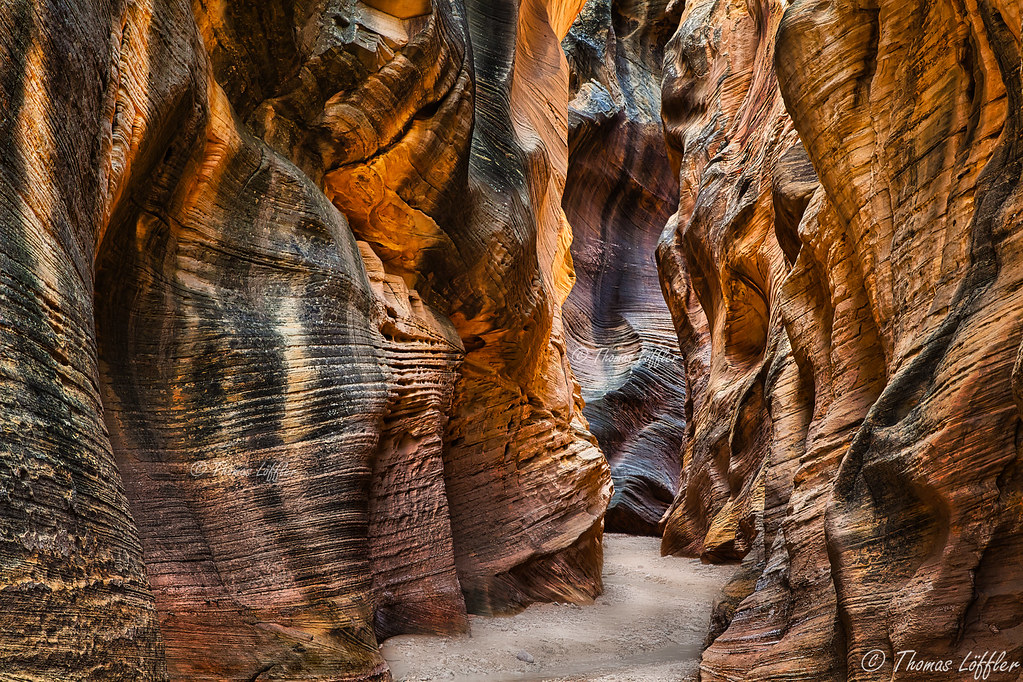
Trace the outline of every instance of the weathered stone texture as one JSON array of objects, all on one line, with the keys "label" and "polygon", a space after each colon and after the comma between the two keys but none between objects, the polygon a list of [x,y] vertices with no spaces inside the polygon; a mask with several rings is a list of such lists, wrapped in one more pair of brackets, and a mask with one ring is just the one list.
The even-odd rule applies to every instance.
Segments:
[{"label": "weathered stone texture", "polygon": [[[680,496],[666,520],[664,550],[713,559],[746,557],[746,569],[730,590],[702,664],[702,679],[933,679],[934,674],[895,667],[900,650],[959,665],[970,651],[1005,651],[1010,661],[1023,659],[1019,559],[1023,553],[1018,400],[1023,250],[1018,243],[1023,212],[1019,4],[1007,2],[798,2],[688,2],[666,64],[664,120],[681,170],[681,206],[661,245],[662,274],[684,343],[695,409]],[[876,649],[888,660],[879,671],[864,671],[863,656]]]},{"label": "weathered stone texture", "polygon": [[787,269],[786,256],[775,233],[775,195],[789,193],[783,182],[776,192],[771,172],[786,151],[800,145],[777,87],[772,68],[773,38],[780,14],[776,4],[752,15],[745,2],[690,2],[667,48],[664,84],[664,118],[673,165],[680,171],[680,205],[663,232],[658,253],[666,295],[672,306],[687,363],[692,406],[680,494],[664,519],[664,550],[670,552],[686,552],[717,560],[742,558],[748,552],[756,535],[765,494],[765,463],[774,438],[769,417],[772,388],[784,374],[788,345],[777,308],[772,305]]},{"label": "weathered stone texture", "polygon": [[669,164],[660,117],[662,50],[678,21],[679,11],[668,11],[666,1],[648,2],[590,0],[564,41],[572,70],[570,113],[570,162],[564,204],[573,232],[572,253],[578,279],[564,307],[570,357],[581,386],[589,425],[610,465],[616,489],[605,520],[609,530],[656,535],[658,522],[677,492],[685,424],[685,390],[683,362],[676,334],[657,279],[655,252],[659,234],[678,202],[676,177]]},{"label": "weathered stone texture", "polygon": [[535,600],[584,601],[600,591],[602,516],[611,491],[608,469],[586,428],[565,351],[560,310],[571,285],[570,232],[560,205],[567,165],[567,66],[559,46],[580,2],[223,2],[144,1],[112,3],[15,3],[0,13],[2,86],[0,268],[1,424],[0,461],[0,676],[75,679],[388,679],[378,639],[402,632],[460,633],[468,628],[466,608],[486,612],[514,610]]}]

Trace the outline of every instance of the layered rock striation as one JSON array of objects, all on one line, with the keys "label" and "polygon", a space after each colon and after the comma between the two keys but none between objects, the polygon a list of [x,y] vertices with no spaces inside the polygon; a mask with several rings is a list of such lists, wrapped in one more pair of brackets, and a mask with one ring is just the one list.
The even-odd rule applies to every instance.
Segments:
[{"label": "layered rock striation", "polygon": [[765,680],[794,675],[820,680],[925,679],[929,674],[900,663],[899,652],[914,650],[929,660],[969,661],[970,651],[1005,651],[1007,661],[1023,659],[1022,583],[1015,565],[1021,552],[1019,358],[1023,255],[1017,243],[1022,214],[1020,9],[1016,2],[792,2],[689,2],[666,52],[664,119],[681,182],[681,203],[660,244],[661,273],[683,343],[694,406],[680,494],[664,523],[664,550],[717,560],[747,558],[722,605],[702,665],[702,679]]},{"label": "layered rock striation", "polygon": [[465,633],[470,613],[508,613],[540,600],[585,602],[600,592],[603,516],[615,530],[663,534],[663,552],[744,563],[714,614],[702,679],[916,680],[934,676],[906,665],[900,651],[958,663],[986,650],[1023,662],[1023,474],[1019,435],[1023,406],[1023,56],[1017,0],[650,0],[325,0],[11,1],[0,13],[0,677],[5,679],[389,679],[378,642],[397,633]]},{"label": "layered rock striation", "polygon": [[570,357],[581,385],[587,419],[610,466],[616,489],[606,516],[607,530],[655,535],[661,517],[677,493],[686,420],[685,372],[676,334],[658,282],[655,252],[660,231],[678,203],[676,176],[669,163],[660,116],[663,49],[678,21],[679,10],[668,11],[667,2],[634,2],[590,0],[564,41],[571,68],[570,141],[569,173],[563,203],[573,231],[572,254],[578,277],[564,308]]},{"label": "layered rock striation", "polygon": [[0,462],[0,670],[19,679],[389,679],[377,641],[398,632],[465,632],[468,612],[512,611],[535,600],[586,601],[600,591],[602,517],[611,489],[607,466],[589,435],[566,356],[560,309],[571,285],[570,232],[560,205],[567,167],[567,65],[558,44],[580,7],[569,2],[195,2],[148,0],[144,2],[16,3],[0,17],[3,167],[0,212],[0,346],[3,350]]}]

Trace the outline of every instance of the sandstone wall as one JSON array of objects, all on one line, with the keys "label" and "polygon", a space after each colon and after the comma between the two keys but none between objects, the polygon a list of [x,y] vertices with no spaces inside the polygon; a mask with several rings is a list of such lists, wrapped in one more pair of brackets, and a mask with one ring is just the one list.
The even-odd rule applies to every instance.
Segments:
[{"label": "sandstone wall", "polygon": [[572,100],[569,105],[570,141],[569,174],[563,202],[573,231],[572,253],[578,279],[564,307],[570,358],[581,385],[587,420],[611,467],[615,488],[606,519],[607,530],[656,535],[658,522],[677,492],[686,419],[685,371],[676,335],[658,283],[655,250],[660,231],[678,203],[676,178],[669,164],[660,117],[663,49],[678,20],[680,9],[669,11],[665,0],[651,2],[590,0],[564,42],[571,69]]},{"label": "sandstone wall", "polygon": [[507,611],[538,600],[585,601],[600,591],[602,515],[611,491],[607,466],[586,429],[565,352],[560,310],[571,284],[570,233],[559,204],[567,165],[567,66],[559,46],[579,2],[194,2],[149,0],[144,2],[16,3],[0,17],[4,154],[0,246],[0,346],[3,350],[0,539],[0,671],[20,678],[197,679],[388,679],[376,643],[395,632],[464,632],[467,611]]},{"label": "sandstone wall", "polygon": [[[894,667],[899,651],[916,650],[930,659],[961,661],[971,651],[1006,651],[1008,661],[1023,658],[1018,563],[1023,517],[1018,443],[1021,250],[1017,243],[1021,216],[1020,14],[1017,2],[798,2],[688,2],[666,62],[664,117],[681,177],[680,209],[660,243],[661,272],[684,344],[695,406],[680,495],[665,522],[664,550],[718,559],[747,558],[715,617],[713,643],[703,656],[703,679],[924,679],[927,674]],[[878,649],[887,660],[877,671],[863,669],[864,655]]]}]

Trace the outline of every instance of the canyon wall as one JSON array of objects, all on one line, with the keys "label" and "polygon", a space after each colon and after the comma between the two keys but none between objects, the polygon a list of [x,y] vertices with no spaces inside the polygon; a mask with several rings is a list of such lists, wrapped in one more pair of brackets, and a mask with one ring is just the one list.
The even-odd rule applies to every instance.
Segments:
[{"label": "canyon wall", "polygon": [[563,202],[573,232],[572,253],[578,279],[564,307],[570,359],[580,383],[589,425],[610,465],[615,489],[606,517],[607,530],[656,535],[659,520],[677,493],[686,420],[685,371],[671,317],[660,291],[655,256],[658,236],[678,202],[676,178],[669,163],[660,119],[663,48],[678,22],[681,7],[668,11],[668,1],[589,0],[564,42],[571,69],[570,148],[568,179]]},{"label": "canyon wall", "polygon": [[377,644],[394,633],[465,633],[470,613],[510,613],[534,601],[589,602],[601,589],[603,512],[614,530],[663,534],[663,552],[743,564],[713,615],[702,679],[923,680],[934,674],[897,666],[901,650],[955,663],[986,650],[1023,662],[1023,236],[1023,54],[1018,0],[687,0],[403,0],[11,0],[0,14],[0,677],[15,679],[390,679]]},{"label": "canyon wall", "polygon": [[573,279],[568,225],[560,206],[567,169],[568,68],[559,44],[582,3],[565,0],[296,2],[146,0],[89,2],[16,2],[0,16],[2,185],[0,189],[0,428],[0,670],[19,679],[389,679],[378,640],[402,632],[457,633],[468,629],[467,612],[509,612],[536,600],[587,601],[600,591],[602,516],[612,489],[608,469],[587,428],[566,354],[561,309]]},{"label": "canyon wall", "polygon": [[680,203],[658,246],[662,278],[680,336],[694,405],[679,495],[664,521],[663,551],[719,560],[746,558],[715,616],[701,679],[762,680],[794,676],[818,680],[931,679],[935,673],[909,669],[898,652],[914,650],[927,660],[967,660],[970,652],[1005,651],[1007,661],[1023,660],[1023,578],[1017,568],[1023,546],[1020,375],[1023,177],[1020,12],[1018,2],[797,1],[790,2],[689,1],[666,54],[663,114],[673,161],[680,174]]}]

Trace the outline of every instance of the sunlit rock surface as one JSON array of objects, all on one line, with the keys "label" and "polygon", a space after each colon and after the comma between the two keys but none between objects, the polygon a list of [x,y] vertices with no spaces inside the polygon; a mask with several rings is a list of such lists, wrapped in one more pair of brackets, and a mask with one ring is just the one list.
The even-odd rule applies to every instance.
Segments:
[{"label": "sunlit rock surface", "polygon": [[600,591],[602,517],[611,489],[607,466],[587,430],[565,349],[560,310],[571,286],[570,231],[560,206],[567,165],[568,70],[559,44],[579,9],[579,2],[195,2],[153,0],[144,2],[15,3],[0,14],[2,179],[0,237],[1,393],[0,490],[0,671],[19,679],[389,679],[377,642],[397,632],[465,632],[468,611],[509,611],[536,600],[587,601]]},{"label": "sunlit rock surface", "polygon": [[[956,663],[987,650],[1023,662],[1023,476],[1018,435],[1023,414],[1023,100],[1020,4],[1015,0],[691,0],[685,2],[582,0],[81,0],[74,2],[10,0],[0,11],[0,675],[13,680],[388,680],[378,642],[394,633],[465,633],[470,613],[509,613],[537,600],[586,602],[601,590],[601,540],[613,469],[619,485],[609,521],[624,531],[663,532],[663,551],[744,564],[712,616],[703,680],[925,680],[934,674],[896,667],[901,650]],[[656,246],[662,302],[650,262]]]},{"label": "sunlit rock surface", "polygon": [[642,2],[590,0],[564,41],[572,70],[572,98],[569,105],[570,161],[564,204],[573,232],[572,253],[578,279],[564,309],[571,362],[580,382],[589,424],[610,464],[616,490],[605,520],[608,530],[656,535],[658,522],[677,492],[686,419],[685,372],[676,334],[660,288],[655,257],[657,238],[678,202],[676,177],[669,164],[660,117],[662,51],[678,21],[679,10],[668,11],[666,1]]},{"label": "sunlit rock surface", "polygon": [[[664,118],[673,165],[680,170],[680,205],[665,227],[658,253],[666,295],[673,310],[687,364],[693,408],[685,450],[681,492],[665,518],[663,549],[721,560],[745,557],[757,535],[765,493],[766,462],[774,440],[769,413],[773,386],[796,369],[786,361],[790,351],[775,300],[789,265],[775,229],[775,195],[786,196],[785,183],[797,182],[797,177],[779,177],[777,192],[773,171],[785,154],[798,155],[800,142],[785,111],[773,71],[774,33],[781,15],[777,5],[752,15],[745,2],[710,2],[688,3],[677,31],[667,46],[664,83]],[[791,222],[797,222],[803,206],[796,206]],[[812,168],[798,168],[812,177]]]}]

